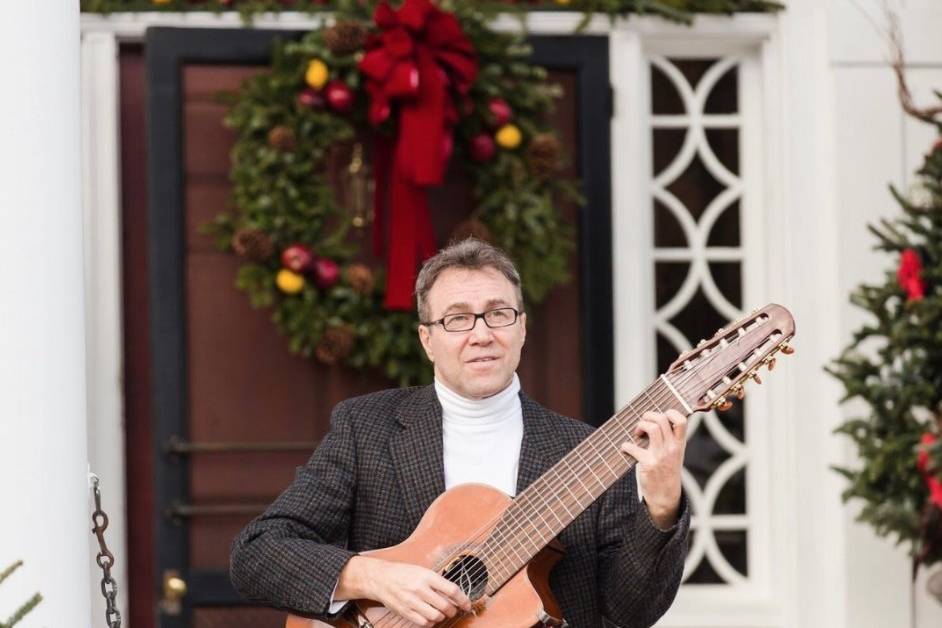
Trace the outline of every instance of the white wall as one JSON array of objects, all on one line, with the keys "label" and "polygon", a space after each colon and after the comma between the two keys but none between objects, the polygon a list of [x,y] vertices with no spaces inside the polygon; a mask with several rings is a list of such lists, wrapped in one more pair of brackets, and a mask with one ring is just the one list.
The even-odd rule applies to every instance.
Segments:
[{"label": "white wall", "polygon": [[[879,0],[834,0],[829,5],[830,63],[834,78],[834,129],[837,151],[837,206],[843,231],[840,241],[840,293],[847,296],[858,283],[879,281],[883,273],[897,262],[887,255],[870,250],[875,240],[866,230],[866,224],[884,217],[898,216],[902,212],[886,187],[890,182],[905,191],[935,136],[932,128],[905,115],[899,105],[894,74],[887,64],[889,51],[887,38],[878,31],[887,27]],[[925,592],[926,572],[915,585],[915,609],[911,608],[910,559],[889,540],[877,538],[868,526],[853,522],[860,505],[851,504],[845,509],[847,606],[848,625],[864,628],[896,626],[936,627],[942,625],[942,606]],[[917,102],[932,104],[931,88],[942,89],[942,7],[936,0],[910,0],[892,3],[900,16],[910,86]],[[866,319],[864,312],[844,301],[841,311],[841,325],[844,339]],[[843,444],[845,460],[853,464],[855,452],[848,441]],[[846,417],[861,411],[861,405],[847,405],[841,412]]]}]

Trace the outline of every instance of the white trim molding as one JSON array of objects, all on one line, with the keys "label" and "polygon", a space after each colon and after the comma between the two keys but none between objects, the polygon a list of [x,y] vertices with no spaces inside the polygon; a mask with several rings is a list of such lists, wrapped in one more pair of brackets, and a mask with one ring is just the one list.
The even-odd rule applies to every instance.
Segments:
[{"label": "white trim molding", "polygon": [[[90,468],[101,478],[102,507],[110,515],[106,541],[117,558],[111,573],[118,583],[118,603],[122,617],[127,618],[127,587],[128,577],[126,529],[126,485],[123,375],[121,215],[120,174],[118,45],[113,32],[84,32],[81,41],[81,69],[82,180],[85,241],[86,366],[87,374],[88,450]],[[104,600],[100,593],[101,570],[93,561],[91,566],[92,598],[92,625],[98,624],[105,611]],[[92,557],[98,553],[97,539],[91,537],[89,546]]]}]

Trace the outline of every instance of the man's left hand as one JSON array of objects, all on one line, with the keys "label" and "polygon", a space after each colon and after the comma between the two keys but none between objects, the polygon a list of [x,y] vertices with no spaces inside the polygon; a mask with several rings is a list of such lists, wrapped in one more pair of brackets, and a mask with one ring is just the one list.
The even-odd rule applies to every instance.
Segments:
[{"label": "man's left hand", "polygon": [[645,412],[637,424],[633,435],[636,439],[644,435],[649,439],[648,447],[643,447],[629,440],[621,445],[622,451],[634,457],[639,463],[638,472],[644,500],[652,520],[661,529],[668,529],[676,522],[679,510],[681,494],[681,473],[686,442],[687,418],[672,408],[665,413]]}]

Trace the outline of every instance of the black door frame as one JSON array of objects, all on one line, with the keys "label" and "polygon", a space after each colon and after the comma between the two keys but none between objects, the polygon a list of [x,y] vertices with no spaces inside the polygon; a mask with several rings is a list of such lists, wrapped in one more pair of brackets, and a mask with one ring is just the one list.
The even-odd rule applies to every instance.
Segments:
[{"label": "black door frame", "polygon": [[[183,154],[181,66],[186,63],[268,65],[274,40],[299,38],[303,32],[276,30],[172,28],[148,28],[146,40],[149,232],[150,312],[153,382],[155,486],[155,562],[154,585],[160,592],[164,570],[178,569],[190,587],[179,616],[158,614],[158,628],[189,628],[192,607],[245,605],[231,587],[226,572],[197,570],[187,571],[189,550],[186,526],[172,521],[167,514],[175,502],[188,499],[187,460],[168,456],[167,444],[172,437],[187,438],[187,369],[185,311]],[[609,82],[608,38],[604,36],[533,36],[533,62],[551,68],[577,72],[577,112],[581,182],[586,204],[580,214],[579,234],[582,328],[583,418],[597,426],[612,414],[614,402],[614,368],[610,170],[611,164],[610,125],[612,94]]]}]

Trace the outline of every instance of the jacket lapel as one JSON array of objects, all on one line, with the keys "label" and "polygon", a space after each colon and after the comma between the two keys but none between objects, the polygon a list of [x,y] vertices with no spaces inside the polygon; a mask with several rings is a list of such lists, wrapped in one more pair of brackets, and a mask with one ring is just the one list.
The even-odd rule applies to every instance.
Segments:
[{"label": "jacket lapel", "polygon": [[521,391],[520,396],[523,420],[523,435],[518,470],[516,493],[520,493],[537,479],[568,452],[558,438],[552,433],[550,417],[547,410],[534,401]]},{"label": "jacket lapel", "polygon": [[445,490],[444,483],[442,410],[434,391],[434,387],[430,385],[416,390],[412,397],[401,404],[397,411],[397,419],[403,429],[390,441],[390,454],[397,472],[405,507],[413,528],[417,525],[430,504]]}]

